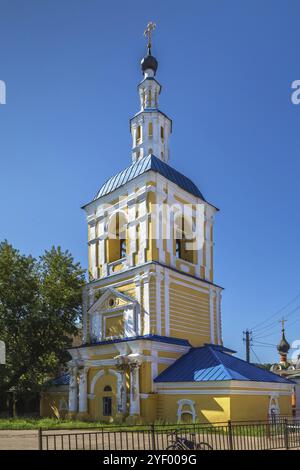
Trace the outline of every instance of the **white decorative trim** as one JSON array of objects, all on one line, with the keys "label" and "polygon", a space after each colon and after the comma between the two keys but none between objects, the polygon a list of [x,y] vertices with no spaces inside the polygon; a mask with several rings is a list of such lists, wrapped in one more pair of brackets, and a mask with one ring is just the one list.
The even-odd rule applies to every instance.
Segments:
[{"label": "white decorative trim", "polygon": [[[192,421],[195,422],[196,418],[195,402],[189,399],[182,399],[177,402],[178,405],[177,416],[178,421],[181,421],[182,415],[183,414],[190,414],[192,417]],[[186,406],[187,404],[190,408],[190,410],[182,410],[183,406]]]},{"label": "white decorative trim", "polygon": [[89,396],[94,395],[94,392],[96,383],[100,377],[101,378],[104,374],[106,372],[102,369],[103,370],[98,371],[93,378],[90,387],[90,392]]},{"label": "white decorative trim", "polygon": [[[158,394],[167,395],[225,395],[267,395],[271,392],[267,390],[264,391],[252,390],[238,390],[228,389],[216,390],[212,389],[200,390],[191,389],[167,390],[159,390],[158,388],[157,392]],[[289,392],[278,392],[278,396],[291,396],[291,391]]]}]

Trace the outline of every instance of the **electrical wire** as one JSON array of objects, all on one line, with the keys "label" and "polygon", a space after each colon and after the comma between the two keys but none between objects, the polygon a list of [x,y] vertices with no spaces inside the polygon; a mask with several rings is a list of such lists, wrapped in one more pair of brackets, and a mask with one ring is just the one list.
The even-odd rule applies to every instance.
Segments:
[{"label": "electrical wire", "polygon": [[288,302],[284,307],[282,307],[273,314],[268,317],[264,320],[260,322],[251,328],[252,332],[254,330],[257,330],[260,325],[262,325],[279,314],[298,299],[299,297],[300,299],[300,293],[298,293],[295,297]]}]

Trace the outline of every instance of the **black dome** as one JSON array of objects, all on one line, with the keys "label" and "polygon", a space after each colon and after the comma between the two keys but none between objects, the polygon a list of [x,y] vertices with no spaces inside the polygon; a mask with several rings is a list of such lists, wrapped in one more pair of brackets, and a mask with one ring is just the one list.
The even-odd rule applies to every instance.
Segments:
[{"label": "black dome", "polygon": [[143,73],[148,69],[150,69],[154,71],[154,75],[156,73],[158,65],[158,63],[155,57],[150,54],[152,53],[150,53],[142,59],[141,64],[141,68]]},{"label": "black dome", "polygon": [[290,349],[290,345],[286,339],[285,336],[284,331],[282,334],[282,338],[280,342],[277,347],[279,353],[284,353],[284,354],[288,353],[289,349]]}]

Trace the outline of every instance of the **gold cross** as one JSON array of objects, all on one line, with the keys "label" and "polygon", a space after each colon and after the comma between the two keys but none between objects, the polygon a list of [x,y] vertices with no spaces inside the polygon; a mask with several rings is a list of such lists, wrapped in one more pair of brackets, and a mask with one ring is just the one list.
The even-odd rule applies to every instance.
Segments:
[{"label": "gold cross", "polygon": [[150,51],[151,48],[151,37],[152,33],[156,27],[156,24],[152,22],[149,22],[144,32],[144,36],[147,37],[148,41],[148,42],[147,46]]},{"label": "gold cross", "polygon": [[278,321],[282,324],[282,330],[284,330],[284,326],[286,321],[283,317],[281,320]]}]

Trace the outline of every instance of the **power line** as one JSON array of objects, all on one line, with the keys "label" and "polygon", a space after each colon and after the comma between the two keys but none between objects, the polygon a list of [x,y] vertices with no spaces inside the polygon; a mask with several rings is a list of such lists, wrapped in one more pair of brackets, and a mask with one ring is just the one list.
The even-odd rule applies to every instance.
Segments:
[{"label": "power line", "polygon": [[262,363],[257,355],[254,350],[252,346],[251,349],[251,350],[256,358],[261,365]]},{"label": "power line", "polygon": [[298,293],[295,297],[288,302],[284,307],[282,307],[273,314],[268,317],[264,320],[260,322],[253,327],[252,326],[251,330],[255,330],[258,329],[259,326],[262,325],[267,322],[271,319],[278,315],[280,313],[293,303],[294,301],[300,297],[300,293]]},{"label": "power line", "polygon": [[[267,325],[264,327],[258,328],[256,331],[255,329],[255,333],[262,334],[263,334],[264,331],[268,331],[274,329],[277,325],[278,320],[276,320],[274,321],[268,325]],[[285,315],[285,318],[288,318],[300,309],[300,305],[297,305],[296,307]]]}]

